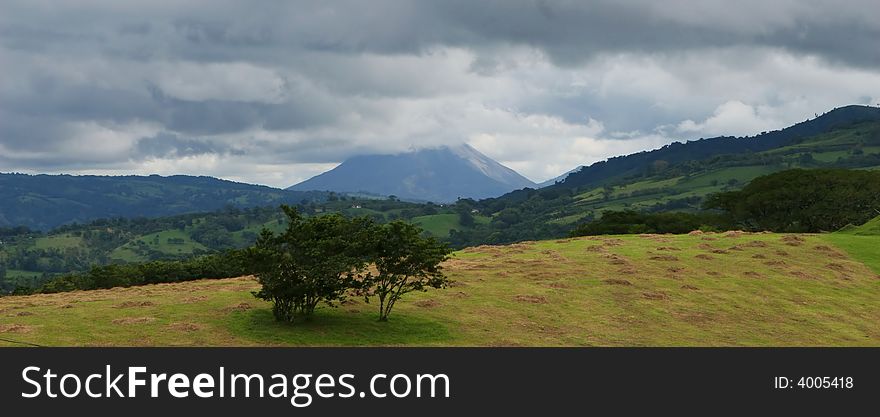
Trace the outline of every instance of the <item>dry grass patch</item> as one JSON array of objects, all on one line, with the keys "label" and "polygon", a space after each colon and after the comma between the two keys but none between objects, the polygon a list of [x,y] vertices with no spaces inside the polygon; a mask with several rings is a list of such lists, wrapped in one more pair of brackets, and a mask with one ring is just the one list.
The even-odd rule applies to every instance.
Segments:
[{"label": "dry grass patch", "polygon": [[30,333],[34,328],[33,326],[18,324],[0,324],[0,333]]},{"label": "dry grass patch", "polygon": [[541,304],[546,304],[547,302],[546,298],[542,296],[532,295],[518,295],[513,298],[517,301],[526,303]]},{"label": "dry grass patch", "polygon": [[144,324],[153,322],[157,319],[154,317],[128,317],[122,318],[112,320],[112,323],[116,325],[123,325]]},{"label": "dry grass patch", "polygon": [[171,323],[167,326],[166,326],[169,330],[181,332],[193,332],[198,331],[204,329],[204,325],[194,323],[180,322],[174,322],[176,323]]},{"label": "dry grass patch", "polygon": [[652,256],[648,259],[654,260],[661,261],[679,261],[679,258],[675,256],[669,255],[654,255],[656,256]]},{"label": "dry grass patch", "polygon": [[241,302],[243,303],[241,303],[223,308],[224,313],[225,312],[241,312],[249,310],[254,307],[249,303]]},{"label": "dry grass patch", "polygon": [[670,297],[666,294],[662,292],[645,292],[642,294],[643,298],[650,300],[669,300]]},{"label": "dry grass patch", "polygon": [[437,301],[432,299],[427,299],[429,300],[423,300],[412,303],[416,306],[422,308],[435,308],[441,306],[442,304]]},{"label": "dry grass patch", "polygon": [[126,301],[115,306],[117,308],[126,308],[147,307],[151,307],[157,305],[150,301]]}]

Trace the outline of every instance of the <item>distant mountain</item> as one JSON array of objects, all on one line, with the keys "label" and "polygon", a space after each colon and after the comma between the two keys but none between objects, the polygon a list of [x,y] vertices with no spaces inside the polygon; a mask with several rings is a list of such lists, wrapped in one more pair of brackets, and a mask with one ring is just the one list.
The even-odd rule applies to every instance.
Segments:
[{"label": "distant mountain", "polygon": [[385,195],[393,195],[406,200],[441,202],[452,202],[460,197],[478,199],[498,196],[517,189],[537,186],[533,182],[465,144],[465,145],[423,149],[394,155],[365,155],[352,157],[333,169],[289,188],[289,190],[305,191],[316,190],[342,192],[363,192]]},{"label": "distant mountain", "polygon": [[570,174],[580,171],[585,166],[579,166],[575,168],[560,175],[556,177],[543,182],[537,184],[537,188],[542,188],[556,184],[556,183],[564,181]]},{"label": "distant mountain", "polygon": [[98,218],[121,217],[156,217],[197,212],[213,211],[229,206],[242,208],[290,203],[298,203],[304,200],[320,200],[326,197],[325,193],[289,191],[263,186],[240,183],[202,176],[87,176],[4,174],[0,172],[0,226],[26,226],[33,229],[47,230],[63,224],[87,222]]}]

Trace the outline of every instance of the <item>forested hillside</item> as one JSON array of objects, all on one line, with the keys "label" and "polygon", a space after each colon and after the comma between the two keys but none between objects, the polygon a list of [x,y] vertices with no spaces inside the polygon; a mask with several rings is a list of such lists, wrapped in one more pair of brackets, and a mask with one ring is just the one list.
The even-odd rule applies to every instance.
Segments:
[{"label": "forested hillside", "polygon": [[33,175],[0,173],[0,226],[25,226],[32,229],[47,230],[62,225],[77,222],[82,223],[101,218],[124,217],[128,218],[169,216],[179,214],[219,210],[228,206],[240,208],[299,203],[303,201],[323,201],[328,193],[287,191],[264,186],[240,183],[209,177],[177,176],[163,177],[158,175],[113,177],[108,176]]}]

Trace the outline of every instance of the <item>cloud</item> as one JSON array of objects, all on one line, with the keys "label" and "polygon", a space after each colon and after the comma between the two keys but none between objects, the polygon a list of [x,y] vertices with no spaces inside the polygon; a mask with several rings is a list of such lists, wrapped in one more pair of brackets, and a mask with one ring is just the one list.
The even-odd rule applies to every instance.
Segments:
[{"label": "cloud", "polygon": [[220,63],[198,64],[187,62],[161,63],[154,78],[157,86],[166,95],[184,101],[200,101],[215,100],[277,104],[285,101],[286,91],[285,80],[272,70],[245,63]]},{"label": "cloud", "polygon": [[880,99],[880,48],[880,10],[869,0],[840,3],[822,0],[744,1],[734,5],[718,0],[696,2],[527,0],[450,1],[377,0],[369,2],[272,1],[253,3],[233,0],[52,2],[4,0],[0,23],[0,165],[6,171],[124,174],[147,173],[207,175],[285,187],[360,153],[405,151],[409,148],[466,142],[539,182],[577,166],[679,140],[718,135],[749,135],[789,125],[834,107],[852,103],[877,104]]},{"label": "cloud", "polygon": [[688,133],[695,132],[709,136],[727,135],[734,136],[744,136],[758,132],[769,130],[779,125],[778,121],[766,118],[753,107],[739,101],[728,101],[717,107],[713,115],[702,122],[698,123],[689,119],[682,122],[677,126],[679,131]]}]

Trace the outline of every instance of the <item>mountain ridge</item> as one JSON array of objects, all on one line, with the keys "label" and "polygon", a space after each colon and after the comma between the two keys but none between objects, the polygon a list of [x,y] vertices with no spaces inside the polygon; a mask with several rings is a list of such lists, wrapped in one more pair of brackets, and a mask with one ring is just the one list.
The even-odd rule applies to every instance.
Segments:
[{"label": "mountain ridge", "polygon": [[459,198],[473,198],[478,199],[497,196],[513,190],[537,186],[534,182],[481,153],[467,144],[426,148],[395,154],[356,155],[348,159],[335,168],[292,186],[288,190],[305,191],[364,192],[383,195],[393,195],[405,200],[445,203],[455,201]]},{"label": "mountain ridge", "polygon": [[600,184],[605,179],[628,174],[634,174],[653,161],[662,160],[672,164],[692,160],[698,160],[720,155],[764,151],[785,146],[795,140],[814,136],[842,125],[871,121],[880,121],[880,108],[858,105],[849,105],[836,108],[817,117],[782,129],[745,137],[721,136],[684,142],[674,142],[660,148],[611,158],[584,167],[566,176],[564,180],[554,187],[569,188]]},{"label": "mountain ridge", "polygon": [[0,226],[26,226],[33,229],[46,230],[62,225],[77,222],[87,222],[95,219],[117,217],[157,217],[218,210],[228,206],[242,208],[261,206],[298,203],[304,200],[323,200],[326,193],[289,191],[266,186],[230,181],[207,176],[176,175],[172,176],[136,176],[59,175],[41,174],[0,173]]}]

